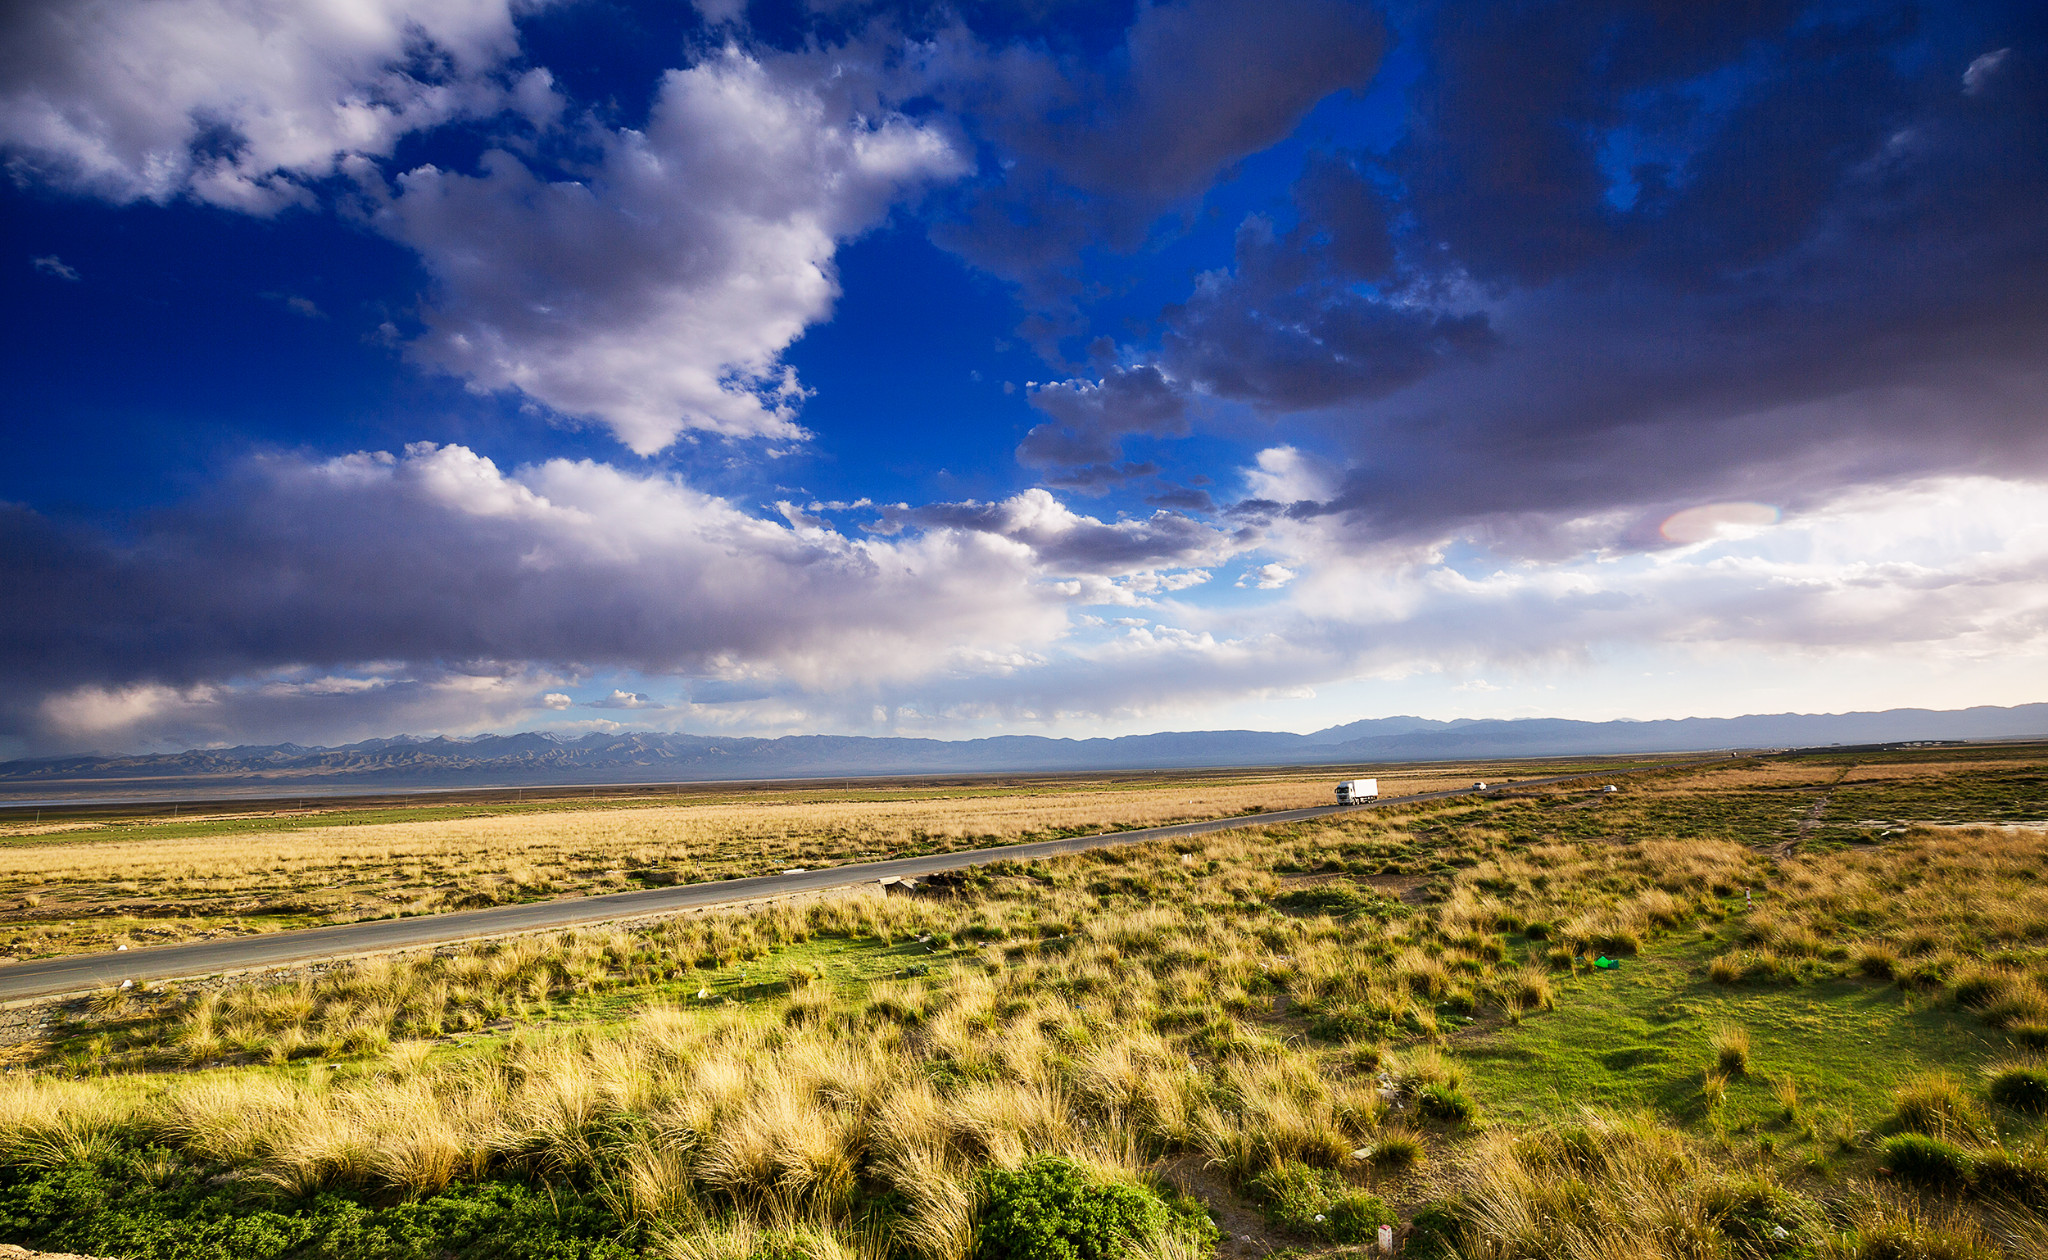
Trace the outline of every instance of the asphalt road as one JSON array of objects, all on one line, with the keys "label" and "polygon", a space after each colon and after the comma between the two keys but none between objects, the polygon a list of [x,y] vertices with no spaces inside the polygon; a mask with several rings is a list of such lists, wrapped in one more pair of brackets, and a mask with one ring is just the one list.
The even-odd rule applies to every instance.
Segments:
[{"label": "asphalt road", "polygon": [[[290,965],[397,949],[656,915],[685,909],[770,898],[876,882],[886,877],[918,877],[1006,860],[1025,861],[1101,848],[1198,835],[1248,826],[1295,822],[1348,812],[1481,794],[1478,789],[1466,788],[1384,799],[1355,806],[1333,805],[1239,816],[1167,826],[807,870],[800,872],[510,905],[438,915],[388,919],[219,940],[0,965],[0,1002],[79,992],[134,980],[161,980]],[[1600,776],[1613,777],[1639,771],[1606,771],[1491,784],[1484,792],[1541,786]]]}]

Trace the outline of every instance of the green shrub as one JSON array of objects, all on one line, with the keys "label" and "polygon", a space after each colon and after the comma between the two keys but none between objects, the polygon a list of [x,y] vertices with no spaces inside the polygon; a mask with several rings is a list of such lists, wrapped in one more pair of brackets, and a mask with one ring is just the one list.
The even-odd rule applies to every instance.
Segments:
[{"label": "green shrub", "polygon": [[1206,1204],[1188,1193],[1170,1189],[1162,1193],[1168,1216],[1168,1231],[1190,1244],[1197,1255],[1211,1256],[1221,1238],[1221,1233]]},{"label": "green shrub", "polygon": [[1247,1188],[1251,1196],[1261,1207],[1269,1224],[1277,1228],[1301,1234],[1319,1233],[1315,1217],[1325,1214],[1336,1180],[1331,1174],[1295,1160],[1288,1160],[1277,1164],[1256,1176]]},{"label": "green shrub", "polygon": [[1398,1020],[1388,1020],[1369,1006],[1350,1003],[1317,1003],[1306,1030],[1311,1037],[1331,1041],[1359,1041],[1399,1034],[1402,1030]]},{"label": "green shrub", "polygon": [[1370,1242],[1381,1225],[1395,1225],[1398,1219],[1379,1198],[1352,1188],[1334,1173],[1291,1160],[1279,1163],[1253,1179],[1248,1189],[1264,1210],[1268,1224],[1289,1232],[1339,1243]]},{"label": "green shrub", "polygon": [[1340,917],[1362,912],[1370,912],[1385,918],[1399,904],[1348,881],[1338,880],[1325,884],[1292,890],[1273,898],[1272,904],[1280,909],[1323,914]]},{"label": "green shrub", "polygon": [[1454,1087],[1444,1084],[1429,1084],[1417,1093],[1418,1108],[1425,1117],[1448,1123],[1465,1123],[1471,1119],[1476,1109],[1468,1096]]},{"label": "green shrub", "polygon": [[1748,1177],[1712,1183],[1704,1190],[1700,1201],[1717,1229],[1746,1253],[1774,1256],[1802,1253],[1815,1244],[1820,1216],[1815,1205],[1777,1184],[1760,1177]]},{"label": "green shrub", "polygon": [[1397,1226],[1398,1218],[1379,1197],[1360,1191],[1352,1191],[1333,1200],[1327,1209],[1326,1234],[1332,1241],[1343,1243],[1364,1243],[1374,1239],[1380,1226]]},{"label": "green shrub", "polygon": [[622,1221],[572,1189],[491,1182],[455,1186],[427,1199],[378,1208],[333,1193],[286,1205],[266,1206],[190,1167],[166,1161],[162,1175],[144,1179],[116,1158],[103,1166],[77,1162],[34,1171],[17,1166],[0,1171],[0,1236],[32,1241],[44,1247],[140,1260],[414,1260],[625,1260],[636,1252],[619,1241]]},{"label": "green shrub", "polygon": [[997,1169],[986,1174],[984,1210],[975,1235],[975,1260],[1114,1260],[1136,1244],[1157,1234],[1169,1224],[1167,1208],[1154,1193],[1129,1185],[1099,1182],[1069,1161],[1044,1158],[1013,1172]]},{"label": "green shrub", "polygon": [[1971,1181],[1975,1163],[1966,1152],[1951,1143],[1920,1133],[1906,1133],[1887,1138],[1879,1146],[1879,1165],[1901,1179],[1936,1188],[1961,1188]]},{"label": "green shrub", "polygon": [[1411,1222],[1410,1230],[1402,1246],[1402,1255],[1409,1260],[1454,1260],[1459,1254],[1457,1243],[1463,1231],[1466,1207],[1460,1200],[1450,1199],[1430,1203],[1417,1210]]},{"label": "green shrub", "polygon": [[2014,1110],[2037,1113],[2048,1110],[2048,1067],[2030,1064],[2008,1065],[1994,1073],[1991,1079],[1988,1091],[1991,1101]]}]

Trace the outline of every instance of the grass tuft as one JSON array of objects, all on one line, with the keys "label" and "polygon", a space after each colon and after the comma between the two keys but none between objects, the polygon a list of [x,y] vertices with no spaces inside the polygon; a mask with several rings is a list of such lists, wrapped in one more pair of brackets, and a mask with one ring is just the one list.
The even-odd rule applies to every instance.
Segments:
[{"label": "grass tuft", "polygon": [[1735,1024],[1721,1024],[1712,1033],[1710,1044],[1714,1054],[1716,1067],[1722,1076],[1731,1077],[1744,1075],[1750,1066],[1751,1040],[1748,1030]]},{"label": "grass tuft", "polygon": [[1895,1091],[1893,1113],[1887,1126],[1893,1130],[1944,1139],[1979,1137],[1985,1132],[1985,1124],[1975,1103],[1957,1078],[1943,1070],[1921,1073]]},{"label": "grass tuft", "polygon": [[1974,1169],[1974,1161],[1968,1153],[1952,1143],[1918,1132],[1900,1134],[1884,1139],[1878,1147],[1879,1166],[1887,1172],[1919,1185],[1946,1190],[1960,1189],[1970,1183]]},{"label": "grass tuft", "polygon": [[2037,1060],[1995,1064],[1988,1071],[1989,1080],[1987,1092],[1992,1102],[2016,1111],[2038,1114],[2048,1110],[2048,1067]]}]

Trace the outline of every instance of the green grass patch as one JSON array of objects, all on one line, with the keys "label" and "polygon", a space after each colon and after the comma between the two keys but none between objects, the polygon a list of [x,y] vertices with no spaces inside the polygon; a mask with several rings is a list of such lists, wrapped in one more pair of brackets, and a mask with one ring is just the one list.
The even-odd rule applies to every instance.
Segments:
[{"label": "green grass patch", "polygon": [[[1503,1120],[1544,1119],[1572,1113],[1582,1106],[1648,1107],[1685,1122],[1717,1121],[1725,1127],[1800,1131],[1809,1117],[1830,1116],[1864,1128],[1890,1114],[1893,1089],[1929,1066],[1967,1072],[2001,1052],[2003,1042],[1974,1018],[1886,985],[1856,980],[1824,980],[1783,988],[1730,989],[1709,980],[1705,970],[1716,943],[1692,936],[1658,942],[1612,971],[1589,971],[1556,981],[1554,1009],[1507,1028],[1466,1039],[1456,1047],[1470,1067],[1470,1090],[1490,1115]],[[1726,1078],[1721,1102],[1711,1106],[1702,1092],[1709,1072],[1719,1072],[1713,1034],[1723,1025],[1741,1026],[1751,1034],[1746,1072]],[[1786,1106],[1785,1079],[1797,1088],[1795,1102]]]},{"label": "green grass patch", "polygon": [[774,950],[760,958],[719,968],[690,970],[675,980],[649,986],[637,986],[596,993],[576,994],[550,1008],[548,1018],[557,1024],[606,1024],[626,1021],[653,1002],[665,1000],[712,1009],[733,1005],[767,1007],[786,998],[802,983],[801,972],[814,973],[814,983],[830,987],[841,999],[860,999],[876,981],[936,974],[952,964],[959,952],[904,938],[886,944],[873,938],[820,937]]},{"label": "green grass patch", "polygon": [[1270,903],[1280,909],[1302,913],[1321,913],[1336,917],[1367,911],[1383,919],[1406,915],[1406,908],[1397,901],[1345,880],[1338,880],[1329,883],[1291,890],[1275,896]]}]

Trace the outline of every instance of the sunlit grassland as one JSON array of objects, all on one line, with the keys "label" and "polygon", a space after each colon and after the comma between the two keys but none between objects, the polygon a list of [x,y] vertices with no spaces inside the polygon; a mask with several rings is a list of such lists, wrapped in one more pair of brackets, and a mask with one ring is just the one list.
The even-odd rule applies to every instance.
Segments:
[{"label": "sunlit grassland", "polygon": [[[1402,809],[979,869],[948,892],[909,899],[872,894],[410,954],[233,988],[103,992],[44,1048],[34,1069],[0,1079],[0,1224],[20,1238],[125,1256],[430,1256],[360,1239],[433,1211],[519,1221],[522,1241],[445,1245],[457,1254],[669,1255],[701,1260],[981,1260],[993,1170],[1060,1156],[1093,1179],[1155,1194],[1189,1187],[1234,1225],[1225,1250],[1338,1252],[1358,1241],[1339,1226],[1398,1216],[1410,1255],[1568,1260],[1970,1260],[2043,1255],[2048,1161],[2033,1098],[2048,1106],[2048,831],[1885,825],[1841,843],[1798,842],[1810,798],[1877,764],[1959,784],[1948,818],[2026,805],[2031,789],[2011,758],[1979,764],[1944,756],[1662,773],[1609,797],[1578,790]],[[190,1220],[261,1223],[278,1245],[149,1232],[174,1210]],[[1128,1241],[1140,1260],[1200,1260],[1210,1241],[1172,1231]],[[1937,790],[1901,771],[1865,779],[1928,799]]]},{"label": "sunlit grassland", "polygon": [[[338,811],[272,820],[241,818],[120,824],[22,837],[0,849],[0,951],[17,958],[399,915],[415,915],[677,882],[701,882],[749,875],[1330,803],[1329,772],[1279,771],[985,786],[796,791],[768,788],[675,804],[656,798],[591,806],[556,801],[443,811]],[[1472,768],[1435,766],[1382,774],[1387,796],[1469,785]]]}]

